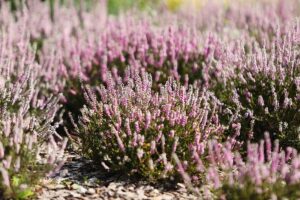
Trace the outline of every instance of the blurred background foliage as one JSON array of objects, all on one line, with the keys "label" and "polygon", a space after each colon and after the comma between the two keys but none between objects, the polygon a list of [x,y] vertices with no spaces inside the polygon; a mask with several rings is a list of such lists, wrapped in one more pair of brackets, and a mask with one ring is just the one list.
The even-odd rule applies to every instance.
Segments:
[{"label": "blurred background foliage", "polygon": [[[149,11],[163,8],[170,11],[175,12],[181,9],[200,9],[206,3],[210,0],[39,0],[47,3],[48,3],[51,9],[51,16],[55,10],[55,4],[64,5],[68,5],[71,3],[77,7],[80,8],[88,9],[92,8],[94,4],[98,2],[102,2],[107,6],[107,10],[109,14],[116,15],[129,9],[134,9],[144,11]],[[11,7],[12,11],[23,8],[21,7],[27,4],[25,3],[31,0],[4,0],[10,2]],[[217,0],[218,2],[222,1],[225,5],[229,3],[230,0]],[[238,1],[243,1],[241,0],[235,0]],[[1,0],[0,1],[1,6]]]},{"label": "blurred background foliage", "polygon": [[160,3],[160,0],[107,0],[107,7],[108,13],[113,14],[117,14],[121,12],[122,11],[129,10],[127,9],[133,8],[145,11],[153,9],[156,6]]},{"label": "blurred background foliage", "polygon": [[[54,12],[55,6],[55,4],[58,4],[62,6],[68,5],[71,3],[77,7],[80,8],[88,9],[92,7],[95,3],[102,2],[107,6],[107,10],[109,14],[117,15],[118,14],[123,11],[134,8],[134,9],[145,10],[153,9],[155,7],[153,6],[162,5],[160,0],[39,0],[48,3],[51,9],[51,12]],[[22,6],[26,5],[27,0],[4,0],[10,3],[11,10],[14,11],[18,9],[22,9]],[[0,6],[1,4],[1,0],[0,1]]]}]

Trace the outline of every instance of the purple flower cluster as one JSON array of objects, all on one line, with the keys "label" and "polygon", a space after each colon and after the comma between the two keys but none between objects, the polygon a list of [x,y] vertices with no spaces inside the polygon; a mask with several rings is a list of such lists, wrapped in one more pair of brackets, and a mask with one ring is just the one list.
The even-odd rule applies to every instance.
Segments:
[{"label": "purple flower cluster", "polygon": [[289,25],[289,30],[284,33],[279,30],[269,44],[264,44],[262,47],[254,40],[249,47],[248,52],[244,54],[242,60],[243,66],[235,66],[236,75],[229,76],[224,84],[217,84],[214,89],[216,95],[224,104],[226,108],[232,113],[230,120],[235,123],[241,123],[241,138],[244,140],[253,139],[257,142],[263,138],[263,133],[266,131],[270,132],[271,137],[280,140],[280,144],[284,147],[291,146],[299,150],[299,124],[300,116],[298,112],[300,107],[299,100],[299,88],[298,84],[299,74],[299,47],[299,41],[300,31],[298,22],[291,22]]},{"label": "purple flower cluster", "polygon": [[216,114],[219,107],[219,102],[208,92],[202,92],[191,87],[187,88],[170,79],[161,87],[159,92],[155,92],[152,88],[152,79],[150,74],[131,69],[125,71],[125,81],[116,82],[112,79],[112,75],[108,74],[108,81],[106,87],[102,86],[96,91],[99,93],[99,100],[91,89],[87,87],[85,95],[88,105],[82,109],[82,114],[77,129],[81,142],[81,147],[84,154],[95,160],[101,160],[102,167],[110,171],[126,170],[130,172],[136,172],[144,176],[154,180],[156,179],[167,178],[174,175],[174,167],[171,155],[176,152],[182,158],[191,159],[190,148],[194,145],[198,151],[203,151],[209,138],[221,138],[223,129]]},{"label": "purple flower cluster", "polygon": [[[186,13],[181,10],[175,13],[152,11],[149,16],[138,12],[125,13],[113,17],[108,15],[103,3],[97,3],[88,11],[73,5],[54,4],[54,13],[45,3],[27,1],[22,9],[11,12],[8,3],[1,4],[0,17],[1,38],[0,43],[0,80],[1,128],[0,149],[2,181],[7,188],[7,196],[12,191],[24,189],[28,176],[18,173],[22,167],[33,163],[24,164],[26,156],[20,156],[19,153],[30,154],[34,163],[44,163],[55,167],[47,173],[54,173],[59,162],[59,157],[66,143],[56,144],[56,137],[60,138],[54,130],[61,124],[53,119],[59,117],[59,99],[63,104],[63,109],[75,116],[74,120],[64,117],[64,123],[72,134],[77,134],[79,147],[84,155],[94,160],[100,167],[112,171],[125,171],[131,174],[136,173],[154,181],[165,178],[176,179],[180,176],[192,190],[205,198],[242,199],[256,199],[263,194],[261,199],[299,197],[296,189],[299,185],[299,156],[296,150],[300,150],[300,113],[300,81],[299,58],[300,32],[298,16],[300,12],[298,0],[277,0],[273,1],[245,2],[225,5],[217,1],[206,4],[199,13]],[[39,152],[46,149],[49,157],[35,159]],[[200,191],[193,187],[199,185]]]},{"label": "purple flower cluster", "polygon": [[[211,24],[194,23],[192,28],[185,27],[186,19],[195,20],[198,16],[192,16],[179,20],[183,25],[176,24],[171,26],[162,23],[156,26],[149,24],[148,20],[132,23],[124,21],[109,21],[108,34],[100,38],[96,53],[86,57],[79,53],[82,62],[87,57],[93,70],[95,66],[100,70],[101,87],[87,88],[85,95],[88,105],[83,110],[77,131],[81,140],[83,149],[87,156],[95,160],[103,160],[102,167],[111,170],[125,170],[138,173],[149,178],[175,178],[179,173],[188,185],[195,184],[202,188],[205,195],[213,195],[229,199],[228,190],[239,196],[239,190],[245,191],[240,198],[263,194],[268,197],[297,197],[296,189],[299,185],[298,152],[290,147],[286,151],[279,149],[279,144],[283,147],[292,146],[299,149],[298,80],[299,29],[298,21],[294,21],[298,11],[291,9],[295,2],[285,3],[280,1],[265,9],[263,3],[258,5],[257,12],[247,6],[230,7],[229,11],[213,6],[223,18],[212,17]],[[189,107],[187,102],[182,100],[181,87],[188,95],[190,87],[199,92],[206,103],[196,103],[194,107]],[[270,137],[265,137],[266,148],[261,140],[265,131],[270,132]],[[82,79],[91,85],[95,83],[83,75]],[[258,143],[247,145],[248,139]],[[272,151],[271,144],[276,139],[275,145]],[[270,193],[270,187],[277,191]],[[130,69],[124,70],[128,64]],[[174,100],[178,92],[178,100]],[[130,33],[131,27],[136,28]]]},{"label": "purple flower cluster", "polygon": [[[190,189],[195,191],[205,199],[218,198],[224,199],[241,198],[249,198],[255,195],[259,198],[263,196],[268,199],[282,197],[298,197],[297,190],[294,189],[300,186],[300,159],[299,155],[295,149],[289,147],[285,151],[280,149],[278,140],[275,141],[273,146],[269,135],[266,131],[265,135],[265,139],[260,141],[260,143],[248,143],[247,148],[246,156],[245,156],[238,152],[232,150],[231,146],[228,142],[221,144],[213,140],[208,142],[208,156],[207,154],[208,164],[204,167],[203,163],[197,163],[197,168],[200,174],[201,175],[192,177],[188,176],[186,171],[182,167],[182,163],[175,154],[174,156],[177,163],[177,169],[183,176]],[[191,184],[191,183],[200,177],[203,179],[202,181],[201,190],[196,191]],[[290,192],[288,195],[288,187],[293,188]]]},{"label": "purple flower cluster", "polygon": [[57,112],[60,107],[58,103],[59,99],[55,97],[44,96],[39,87],[40,81],[39,73],[41,66],[34,61],[35,57],[33,52],[30,48],[29,43],[25,38],[25,32],[20,32],[21,34],[18,40],[12,39],[11,31],[3,31],[0,35],[0,96],[0,157],[0,185],[1,191],[0,198],[3,199],[13,198],[18,199],[24,199],[34,195],[33,186],[38,182],[41,177],[55,173],[60,168],[63,163],[63,156],[67,141],[62,139],[55,131],[60,122],[54,123],[54,119],[57,115]]}]

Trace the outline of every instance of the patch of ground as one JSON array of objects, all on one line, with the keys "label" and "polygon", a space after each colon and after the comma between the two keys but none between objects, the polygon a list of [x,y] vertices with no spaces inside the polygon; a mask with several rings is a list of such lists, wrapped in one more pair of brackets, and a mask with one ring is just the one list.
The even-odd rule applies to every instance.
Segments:
[{"label": "patch of ground", "polygon": [[78,155],[73,153],[67,153],[67,161],[58,174],[52,178],[43,180],[43,186],[38,191],[38,200],[87,200],[106,199],[147,200],[145,199],[153,200],[193,199],[197,199],[196,196],[189,193],[183,184],[178,184],[172,189],[167,189],[164,187],[153,186],[141,181],[135,181],[129,180],[123,175],[111,175],[95,169],[90,161],[82,158]]}]

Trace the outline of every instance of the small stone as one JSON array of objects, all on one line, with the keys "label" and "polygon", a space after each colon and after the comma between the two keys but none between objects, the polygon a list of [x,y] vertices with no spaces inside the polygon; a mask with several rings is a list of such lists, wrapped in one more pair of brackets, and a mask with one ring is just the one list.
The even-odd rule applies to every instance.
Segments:
[{"label": "small stone", "polygon": [[185,188],[185,185],[181,183],[177,183],[177,186],[180,188]]},{"label": "small stone", "polygon": [[157,189],[155,189],[153,190],[147,194],[151,197],[156,197],[161,194],[160,193]]},{"label": "small stone", "polygon": [[65,170],[60,171],[60,176],[63,177],[67,176],[69,173],[68,169],[63,169]]},{"label": "small stone", "polygon": [[87,189],[81,186],[76,190],[81,194],[85,194],[87,191]]},{"label": "small stone", "polygon": [[80,198],[81,196],[81,195],[75,192],[70,192],[70,195],[76,198]]},{"label": "small stone", "polygon": [[57,194],[57,196],[62,197],[67,197],[69,195],[67,190],[62,190],[61,192]]},{"label": "small stone", "polygon": [[124,197],[122,196],[127,195],[127,192],[120,191],[116,191],[115,196],[120,197]]},{"label": "small stone", "polygon": [[138,196],[144,196],[144,191],[141,189],[139,189],[135,192],[137,192]]},{"label": "small stone", "polygon": [[132,200],[136,199],[140,199],[142,198],[137,198],[136,194],[132,192],[126,192],[123,197],[125,198],[123,199],[131,199]]},{"label": "small stone", "polygon": [[112,182],[112,183],[109,184],[108,189],[114,190],[118,187],[117,186],[116,184]]},{"label": "small stone", "polygon": [[115,192],[114,193],[111,189],[110,191],[109,189],[108,194],[110,197],[114,196]]},{"label": "small stone", "polygon": [[153,193],[159,194],[160,193],[159,190],[155,189],[154,189],[150,192]]},{"label": "small stone", "polygon": [[166,194],[164,194],[160,196],[156,199],[166,200],[170,200],[174,199],[174,197]]},{"label": "small stone", "polygon": [[94,188],[90,188],[87,190],[87,194],[91,194],[91,195],[96,193],[95,189]]},{"label": "small stone", "polygon": [[97,178],[93,177],[89,179],[88,180],[89,185],[90,184],[94,184],[98,182],[99,180]]},{"label": "small stone", "polygon": [[55,186],[55,189],[64,189],[65,187],[65,185],[61,184],[59,184]]},{"label": "small stone", "polygon": [[143,186],[144,191],[151,192],[154,188],[151,186]]},{"label": "small stone", "polygon": [[51,190],[52,190],[56,189],[56,185],[54,184],[48,184],[46,187]]},{"label": "small stone", "polygon": [[132,186],[131,186],[127,188],[129,189],[127,190],[131,191],[135,191],[135,188]]},{"label": "small stone", "polygon": [[81,186],[77,184],[73,184],[71,187],[71,189],[76,190],[80,187],[81,187]]}]

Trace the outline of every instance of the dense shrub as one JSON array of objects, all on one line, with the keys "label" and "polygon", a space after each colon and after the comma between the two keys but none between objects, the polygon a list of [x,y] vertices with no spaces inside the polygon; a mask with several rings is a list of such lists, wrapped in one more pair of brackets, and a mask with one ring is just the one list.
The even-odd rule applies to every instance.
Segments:
[{"label": "dense shrub", "polygon": [[[180,174],[187,184],[201,187],[204,197],[222,199],[243,199],[298,198],[299,176],[298,156],[292,148],[279,152],[279,146],[300,149],[299,132],[300,128],[299,101],[300,82],[299,61],[299,23],[296,19],[299,14],[299,0],[280,0],[224,4],[219,1],[207,3],[199,13],[184,13],[184,9],[175,9],[177,13],[154,11],[147,16],[134,11],[111,17],[103,3],[87,1],[87,10],[83,1],[49,1],[45,3],[38,1],[22,1],[17,5],[0,3],[0,27],[1,31],[0,68],[0,126],[1,134],[0,153],[1,191],[5,197],[23,198],[31,195],[33,186],[41,175],[55,171],[59,165],[56,153],[49,154],[50,150],[60,153],[66,143],[57,145],[54,139],[60,118],[58,110],[63,109],[75,116],[74,128],[64,114],[64,124],[72,133],[77,132],[80,150],[83,155],[94,160],[101,168],[116,172],[121,171],[130,174],[137,174],[152,181],[168,178],[176,180]],[[247,145],[247,141],[259,143],[265,131],[270,133],[265,150],[263,143]],[[271,152],[270,141],[279,140]],[[39,156],[45,148],[49,150],[44,157]],[[58,106],[58,97],[64,107]]]},{"label": "dense shrub", "polygon": [[152,79],[150,74],[146,73],[139,74],[136,70],[127,70],[125,81],[114,82],[109,75],[107,87],[102,86],[98,89],[100,96],[98,101],[94,93],[87,89],[86,96],[88,105],[82,109],[82,115],[77,129],[81,144],[82,154],[96,161],[103,168],[113,171],[124,171],[130,173],[136,173],[152,180],[165,178],[176,177],[176,171],[174,171],[174,163],[171,157],[172,153],[176,153],[181,159],[185,160],[190,159],[192,150],[190,148],[191,144],[197,144],[199,151],[205,146],[208,139],[213,138],[218,139],[222,137],[223,127],[219,125],[219,120],[216,114],[218,109],[218,101],[208,92],[201,92],[197,89],[190,88],[188,89],[172,80],[168,80],[166,84],[161,87],[159,92],[152,91]]},{"label": "dense shrub", "polygon": [[[89,50],[85,49],[78,50],[73,53],[72,58],[66,61],[67,81],[67,87],[65,91],[67,102],[67,108],[75,114],[78,107],[83,107],[83,94],[81,89],[79,77],[83,83],[91,85],[92,87],[101,84],[106,84],[108,73],[113,72],[113,78],[124,77],[126,67],[129,66],[138,70],[145,70],[153,76],[153,89],[158,90],[161,84],[168,80],[168,77],[173,77],[177,80],[181,80],[185,84],[199,80],[196,82],[202,81],[202,66],[205,60],[204,56],[197,46],[197,36],[193,37],[193,33],[182,28],[176,27],[162,28],[162,29],[149,26],[147,22],[139,23],[129,21],[110,22],[106,29],[99,36],[100,40],[98,45]],[[80,60],[77,59],[79,56]]]},{"label": "dense shrub", "polygon": [[[260,141],[260,143],[248,143],[247,148],[247,155],[245,159],[237,152],[231,150],[230,145],[217,143],[212,141],[208,146],[209,150],[208,159],[209,157],[209,163],[205,169],[201,167],[200,175],[206,175],[201,188],[198,192],[205,199],[262,199],[298,199],[300,195],[298,188],[300,183],[299,169],[299,155],[295,149],[289,147],[286,151],[279,148],[278,140],[275,141],[273,147],[268,133],[265,133],[265,139]],[[190,177],[184,172],[182,172],[187,182],[190,182]],[[177,163],[180,169],[181,163],[177,158]]]},{"label": "dense shrub", "polygon": [[[18,19],[14,23],[28,27],[30,34],[31,43],[38,47],[38,52],[37,61],[46,68],[41,72],[45,82],[50,85],[53,93],[63,92],[62,102],[66,105],[64,107],[67,111],[71,111],[75,115],[79,115],[78,110],[84,105],[83,94],[81,88],[81,82],[94,86],[105,83],[107,74],[113,71],[114,77],[123,76],[125,70],[128,65],[138,69],[144,69],[153,75],[154,80],[153,84],[159,91],[160,84],[164,82],[171,76],[185,83],[197,81],[198,82],[202,80],[202,65],[205,60],[205,56],[198,44],[199,42],[194,29],[188,26],[175,24],[166,26],[155,25],[155,20],[150,17],[141,16],[141,19],[133,15],[123,15],[119,18],[111,18],[106,16],[105,10],[100,3],[95,9],[90,12],[83,12],[79,15],[77,10],[73,7],[57,7],[54,16],[54,23],[45,13],[49,13],[49,8],[40,2],[31,3],[29,2],[22,12],[16,12],[16,17],[8,12],[9,9],[4,5],[1,9],[3,16],[12,21]],[[66,24],[59,20],[62,16],[71,23]],[[13,26],[9,23],[3,21],[3,26]],[[55,53],[52,49],[56,49]]]},{"label": "dense shrub", "polygon": [[57,97],[45,97],[40,91],[37,86],[38,82],[37,72],[41,70],[41,66],[34,62],[34,55],[27,45],[27,43],[21,39],[15,43],[10,40],[1,34],[0,46],[1,50],[0,55],[0,135],[0,199],[26,199],[34,195],[34,187],[38,182],[40,178],[55,172],[62,164],[62,155],[67,142],[60,139],[56,142],[55,130],[58,124],[54,124],[54,118],[59,108]]},{"label": "dense shrub", "polygon": [[228,120],[222,119],[228,123],[229,121],[241,123],[241,134],[240,138],[244,141],[249,139],[253,139],[258,142],[262,137],[263,132],[268,131],[273,139],[279,139],[281,146],[285,147],[290,146],[300,149],[300,134],[299,130],[300,118],[299,111],[300,107],[299,94],[299,77],[300,73],[299,68],[299,28],[297,24],[291,27],[290,31],[283,36],[279,36],[272,44],[272,48],[260,48],[254,42],[253,49],[248,52],[241,67],[236,68],[236,74],[226,80],[225,85],[221,84],[217,87],[213,89],[219,98],[224,104],[225,108],[229,110],[233,113]]},{"label": "dense shrub", "polygon": [[[235,3],[231,4],[225,9],[223,4],[213,3],[207,4],[199,14],[191,15],[182,13],[178,16],[173,16],[168,13],[162,15],[143,16],[139,13],[121,14],[115,17],[109,16],[103,4],[97,3],[89,10],[79,9],[70,3],[60,7],[58,3],[54,3],[55,11],[52,16],[46,15],[51,9],[47,4],[39,2],[27,2],[22,10],[17,10],[14,15],[10,14],[8,6],[4,3],[0,10],[6,20],[1,23],[6,24],[10,20],[26,26],[30,32],[31,42],[38,46],[39,51],[38,62],[47,68],[44,78],[51,86],[52,92],[60,92],[64,94],[63,100],[65,109],[79,115],[78,109],[84,104],[80,81],[94,86],[106,82],[107,73],[112,70],[116,77],[124,75],[124,71],[128,65],[132,67],[145,69],[152,74],[156,89],[171,76],[185,84],[195,84],[208,85],[216,79],[226,79],[226,70],[232,71],[229,66],[236,64],[237,60],[242,60],[236,50],[237,46],[244,41],[253,39],[261,43],[265,42],[269,45],[278,27],[285,33],[288,23],[298,13],[295,5],[295,1],[291,0],[282,6],[282,1],[271,3],[255,3],[256,11],[249,9],[249,5]],[[210,13],[216,13],[213,17]],[[53,53],[53,49],[57,50]]]}]

